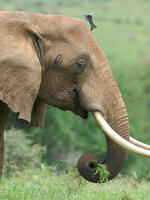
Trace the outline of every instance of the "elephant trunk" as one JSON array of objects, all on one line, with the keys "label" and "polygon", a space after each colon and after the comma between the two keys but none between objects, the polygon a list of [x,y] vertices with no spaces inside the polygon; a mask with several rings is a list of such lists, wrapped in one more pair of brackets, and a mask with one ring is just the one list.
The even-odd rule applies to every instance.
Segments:
[{"label": "elephant trunk", "polygon": [[[103,70],[107,73],[102,74],[101,78],[102,82],[99,78],[95,79],[96,81],[97,79],[101,82],[98,85],[101,87],[101,98],[99,98],[99,102],[102,106],[103,110],[97,109],[98,111],[102,113],[104,117],[112,129],[117,132],[120,136],[127,140],[129,140],[129,129],[128,118],[125,105],[123,101],[122,97],[115,81],[109,68],[109,65],[106,65],[105,68],[99,68],[96,73],[97,75],[100,74],[98,70],[102,72]],[[108,178],[109,180],[113,178],[119,173],[123,166],[126,160],[127,156],[127,150],[117,144],[109,138],[106,135],[107,149],[107,153],[103,162],[100,163],[107,165],[106,166],[106,167],[110,174]],[[91,154],[85,154],[79,159],[78,164],[78,169],[81,175],[87,180],[93,182],[100,182],[100,174],[96,174],[96,165],[98,164],[98,160],[96,156]]]},{"label": "elephant trunk", "polygon": [[[125,150],[125,149],[114,142],[109,138],[106,135],[107,147],[107,154],[104,162],[106,165],[110,173],[110,179],[114,178],[120,171],[122,168],[125,161],[127,157],[127,150]],[[118,133],[121,137],[127,140],[129,140],[129,129],[128,118],[125,106],[124,107],[123,101],[121,104],[122,99],[120,96],[120,102],[119,104],[118,100],[116,105],[114,105],[114,113],[115,119],[114,117],[108,122],[112,129]]]},{"label": "elephant trunk", "polygon": [[[110,174],[108,178],[109,180],[113,178],[119,173],[123,166],[126,160],[127,156],[127,150],[125,150],[125,149],[114,142],[109,138],[106,135],[107,149],[107,153],[103,162],[101,162],[101,164],[105,164],[107,169]],[[78,169],[81,175],[87,180],[93,182],[99,182],[100,180],[101,179],[99,174],[95,174],[96,170],[96,166],[98,163],[98,159],[95,155],[89,154],[85,154],[79,159],[78,164]],[[114,123],[111,126],[115,131],[125,139],[128,140],[129,138],[129,131],[127,115],[126,116],[124,115],[125,113],[120,111],[121,113],[121,117]]]}]

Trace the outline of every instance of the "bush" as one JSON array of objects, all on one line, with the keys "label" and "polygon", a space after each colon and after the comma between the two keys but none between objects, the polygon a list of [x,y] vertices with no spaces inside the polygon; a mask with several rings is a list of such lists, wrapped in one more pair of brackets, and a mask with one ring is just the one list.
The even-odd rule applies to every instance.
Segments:
[{"label": "bush", "polygon": [[39,144],[32,145],[32,141],[26,137],[24,131],[12,128],[12,129],[5,132],[5,161],[4,174],[6,175],[10,175],[17,170],[18,171],[23,170],[23,169],[31,166],[34,167],[40,166],[41,160],[41,158],[45,150],[45,148],[40,146]]}]

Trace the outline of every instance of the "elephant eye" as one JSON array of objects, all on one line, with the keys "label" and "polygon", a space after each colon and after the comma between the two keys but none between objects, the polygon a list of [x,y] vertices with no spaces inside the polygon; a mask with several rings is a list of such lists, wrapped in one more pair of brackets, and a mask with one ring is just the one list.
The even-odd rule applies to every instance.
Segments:
[{"label": "elephant eye", "polygon": [[86,67],[86,64],[84,60],[80,59],[74,63],[74,67],[75,67],[79,70],[81,71],[85,71]]}]

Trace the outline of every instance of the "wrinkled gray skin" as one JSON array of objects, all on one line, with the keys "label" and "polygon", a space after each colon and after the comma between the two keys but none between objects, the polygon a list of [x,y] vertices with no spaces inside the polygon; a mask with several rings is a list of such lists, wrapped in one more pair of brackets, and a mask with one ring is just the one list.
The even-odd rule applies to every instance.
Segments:
[{"label": "wrinkled gray skin", "polygon": [[[1,118],[1,136],[3,135],[3,131],[7,118],[8,108],[12,109],[14,112],[18,112],[19,118],[23,119],[35,126],[44,126],[44,117],[46,108],[46,104],[57,107],[63,110],[70,110],[81,117],[86,118],[89,111],[97,111],[101,112],[111,127],[124,138],[128,140],[129,136],[129,129],[126,108],[115,80],[114,79],[105,55],[92,36],[88,27],[84,21],[79,19],[62,16],[57,16],[18,12],[5,12],[0,12],[0,96],[1,104],[0,109],[2,113]],[[107,145],[107,153],[104,161],[111,175],[108,179],[111,179],[119,173],[127,157],[127,151],[110,140],[106,137]],[[90,154],[80,159],[78,165],[79,171],[83,177],[92,182],[98,182],[100,177],[93,176],[95,164],[98,162],[96,157]],[[1,172],[3,167],[3,153],[4,149],[3,140],[3,136],[0,140],[1,150],[0,154]],[[95,160],[92,165],[91,160]]]}]

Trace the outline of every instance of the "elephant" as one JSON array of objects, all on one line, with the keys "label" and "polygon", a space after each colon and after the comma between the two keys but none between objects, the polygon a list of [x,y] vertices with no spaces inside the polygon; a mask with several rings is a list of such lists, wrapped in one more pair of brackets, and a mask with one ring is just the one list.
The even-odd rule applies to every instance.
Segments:
[{"label": "elephant", "polygon": [[[77,18],[68,17],[60,15],[48,15],[37,13],[32,13],[16,11],[4,11],[0,13],[0,108],[0,176],[1,178],[4,162],[4,129],[8,116],[10,110],[18,114],[18,118],[26,121],[33,126],[44,127],[46,107],[48,105],[56,107],[64,111],[69,110],[84,119],[88,118],[88,113],[91,112],[98,123],[106,134],[107,150],[105,158],[102,162],[107,168],[110,174],[108,178],[113,179],[121,170],[127,158],[128,149],[142,155],[150,157],[150,150],[149,146],[138,141],[130,137],[129,132],[129,125],[126,107],[119,89],[111,71],[109,64],[105,55],[93,37],[85,21],[81,19]],[[80,174],[87,180],[96,183],[100,181],[100,174],[95,174],[95,168],[98,162],[98,158],[94,155],[90,153],[80,157],[77,166]]]}]

